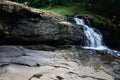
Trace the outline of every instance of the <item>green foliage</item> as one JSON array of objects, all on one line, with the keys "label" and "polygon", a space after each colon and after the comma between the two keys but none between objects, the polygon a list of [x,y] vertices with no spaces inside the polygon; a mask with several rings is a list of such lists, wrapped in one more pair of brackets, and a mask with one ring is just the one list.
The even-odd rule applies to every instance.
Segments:
[{"label": "green foliage", "polygon": [[116,18],[115,20],[120,20],[119,18],[120,16],[120,0],[12,0],[10,1],[14,1],[22,3],[28,2],[28,4],[26,5],[39,8],[41,7],[45,7],[47,6],[49,10],[52,6],[56,6],[56,5],[60,6],[60,5],[62,6],[68,4],[70,4],[71,6],[75,6],[77,5],[72,4],[75,3],[81,4],[77,6],[77,8],[77,10],[81,11],[83,9],[96,13],[107,17],[112,19],[114,15],[115,17],[116,15],[115,19]]},{"label": "green foliage", "polygon": [[[72,3],[72,6],[71,4],[61,5],[54,5],[49,8],[49,6],[47,6],[39,8],[35,9],[37,8],[32,8],[35,10],[39,11],[40,10],[49,12],[53,12],[63,15],[83,15],[92,14],[90,12],[86,11],[85,10],[80,7],[82,7],[81,4],[77,3]],[[79,9],[78,7],[79,5]]]},{"label": "green foliage", "polygon": [[85,5],[86,9],[90,11],[92,11],[99,14],[103,15],[107,17],[111,17],[112,19],[112,16],[116,16],[117,17],[115,18],[120,17],[120,0],[88,0],[88,1]]}]

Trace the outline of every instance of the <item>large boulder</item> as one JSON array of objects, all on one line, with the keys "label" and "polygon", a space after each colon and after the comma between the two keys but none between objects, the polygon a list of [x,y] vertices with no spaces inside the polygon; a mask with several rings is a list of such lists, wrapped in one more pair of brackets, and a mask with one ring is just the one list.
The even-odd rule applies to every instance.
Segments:
[{"label": "large boulder", "polygon": [[[68,22],[64,22],[63,19],[63,18],[59,17],[58,21],[57,18],[53,17],[53,18],[48,17],[49,15],[47,17],[47,12],[46,14],[41,12],[36,12],[30,9],[30,8],[17,3],[8,1],[4,1],[6,2],[0,2],[0,7],[1,5],[0,12],[0,32],[1,40],[7,39],[7,41],[10,40],[18,41],[35,42],[51,44],[77,44],[81,42],[83,38],[82,35],[82,31],[81,26],[77,26],[72,24]],[[43,15],[44,14],[46,15]],[[60,19],[61,18],[61,21]]]}]

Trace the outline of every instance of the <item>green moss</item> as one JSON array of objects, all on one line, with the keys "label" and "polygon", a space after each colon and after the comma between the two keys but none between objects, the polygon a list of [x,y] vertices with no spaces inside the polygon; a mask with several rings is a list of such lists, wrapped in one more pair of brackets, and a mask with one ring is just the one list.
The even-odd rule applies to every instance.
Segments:
[{"label": "green moss", "polygon": [[[48,6],[37,9],[34,8],[34,10],[40,10],[49,12],[53,12],[63,15],[70,15],[83,14],[85,12],[82,7],[80,3],[72,3],[72,6],[71,4],[59,5],[55,5],[50,7]],[[82,11],[81,12],[81,10],[82,10]],[[83,13],[83,11],[84,11],[84,12]]]},{"label": "green moss", "polygon": [[63,15],[72,15],[72,8],[68,8],[64,6],[52,6],[51,8],[45,7],[38,9],[34,9],[38,11],[39,11],[39,10],[47,12],[53,12]]},{"label": "green moss", "polygon": [[74,3],[70,4],[66,4],[61,6],[62,5],[55,5],[50,7],[48,6],[37,9],[35,8],[33,9],[39,11],[52,12],[57,13],[63,15],[74,15],[89,16],[94,18],[94,20],[93,21],[95,25],[100,25],[101,24],[105,26],[115,26],[110,19],[103,17],[99,15],[93,13],[85,10],[84,7],[84,5],[79,3]]}]

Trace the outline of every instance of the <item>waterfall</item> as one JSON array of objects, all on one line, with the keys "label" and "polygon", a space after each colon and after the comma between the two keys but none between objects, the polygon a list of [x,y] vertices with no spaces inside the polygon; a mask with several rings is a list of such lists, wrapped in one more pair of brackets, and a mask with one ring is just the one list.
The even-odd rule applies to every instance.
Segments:
[{"label": "waterfall", "polygon": [[[85,37],[84,42],[85,44],[81,46],[85,49],[92,49],[100,51],[104,51],[103,52],[105,51],[105,53],[110,55],[120,57],[120,51],[114,50],[111,49],[104,45],[104,43],[102,35],[99,31],[99,30],[96,29],[91,27],[91,26],[86,25],[84,19],[74,18],[74,20],[78,26],[79,25],[83,27],[83,29]],[[87,20],[89,24],[90,24],[89,20]]]},{"label": "waterfall", "polygon": [[104,44],[103,39],[101,33],[96,29],[89,26],[85,24],[85,23],[84,19],[74,18],[75,21],[77,25],[79,25],[83,26],[84,33],[86,38],[84,41],[85,45],[81,45],[84,47],[82,48],[90,49],[101,50],[108,49],[106,48],[108,47],[104,46],[103,42]]}]

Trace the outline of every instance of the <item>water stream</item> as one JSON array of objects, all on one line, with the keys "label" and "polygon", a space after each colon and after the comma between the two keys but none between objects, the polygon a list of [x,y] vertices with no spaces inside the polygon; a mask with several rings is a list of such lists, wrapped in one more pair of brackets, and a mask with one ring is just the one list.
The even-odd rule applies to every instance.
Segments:
[{"label": "water stream", "polygon": [[100,32],[96,29],[89,26],[85,24],[84,19],[74,18],[74,20],[75,20],[77,25],[82,25],[83,27],[84,32],[86,39],[84,42],[86,44],[82,47],[85,48],[92,49],[96,49],[100,50],[107,49],[107,48],[104,44],[102,36]]},{"label": "water stream", "polygon": [[109,48],[106,46],[105,47],[104,41],[102,35],[99,31],[99,30],[96,29],[91,27],[91,26],[86,25],[84,19],[77,18],[75,17],[74,19],[77,25],[79,25],[83,26],[83,29],[85,36],[84,44],[86,44],[81,46],[85,49],[103,50],[106,50],[108,53],[118,55],[116,56],[120,56],[120,52],[115,50],[113,50]]}]

